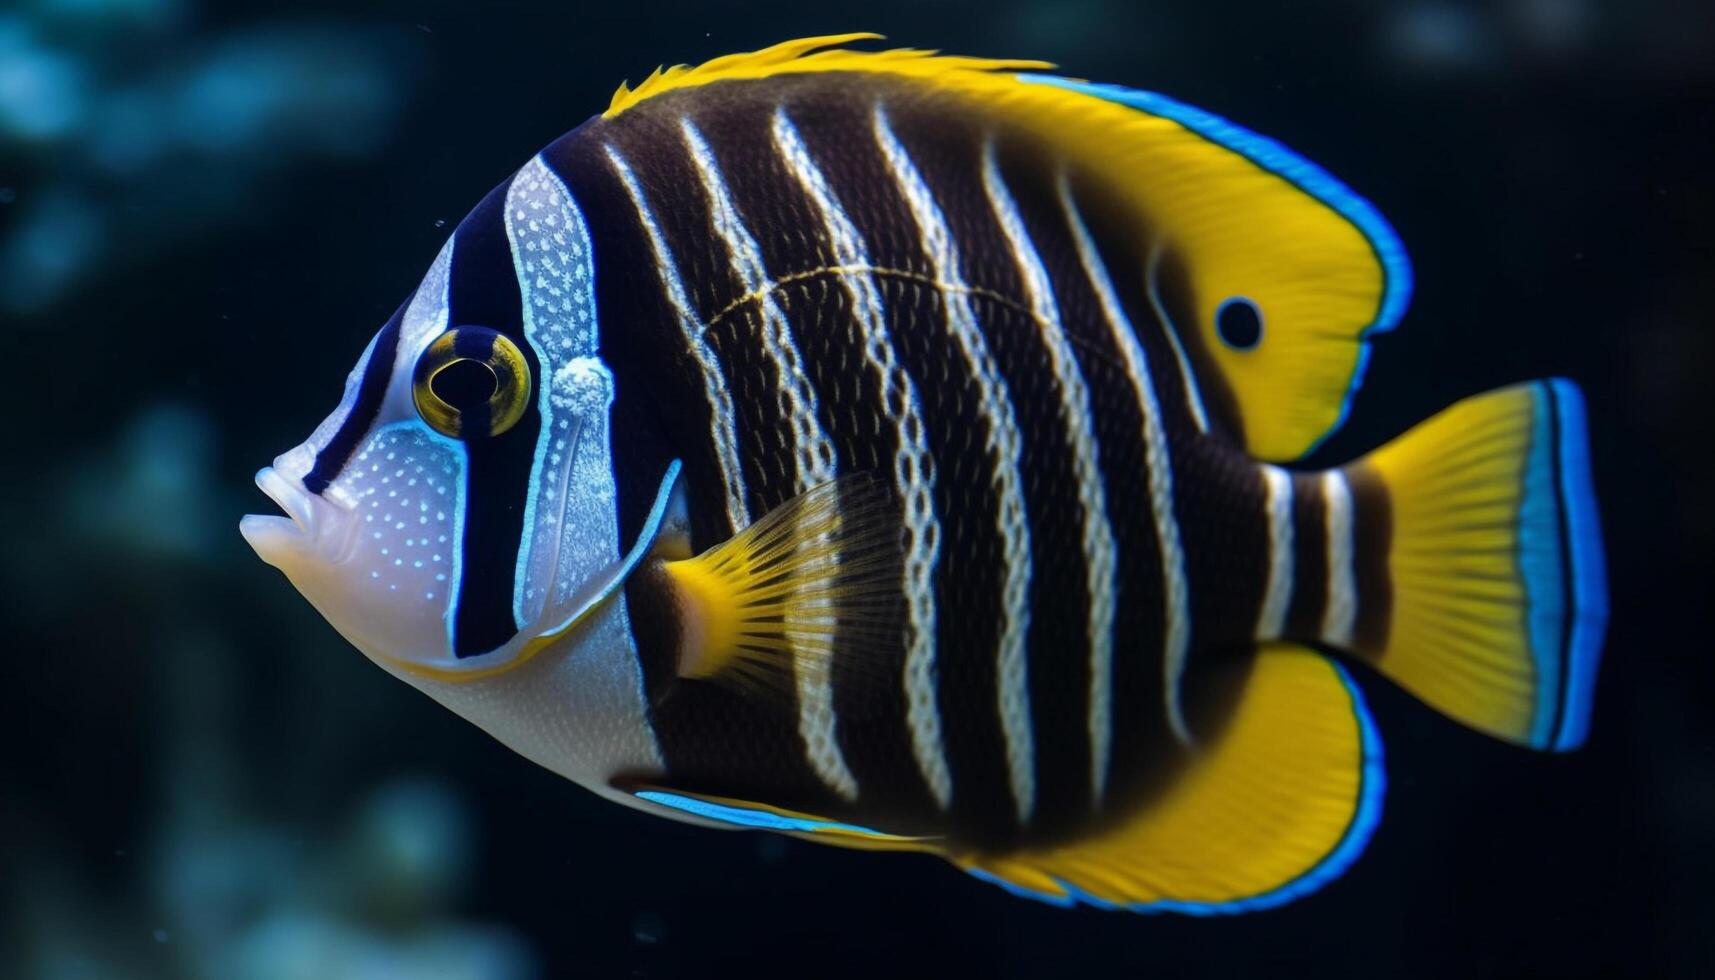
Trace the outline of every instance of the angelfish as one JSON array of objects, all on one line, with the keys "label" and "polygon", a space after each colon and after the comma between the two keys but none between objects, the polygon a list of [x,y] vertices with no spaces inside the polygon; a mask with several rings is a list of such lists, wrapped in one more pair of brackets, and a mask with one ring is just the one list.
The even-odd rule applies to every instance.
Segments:
[{"label": "angelfish", "polygon": [[1384,785],[1383,744],[1345,664],[1363,664],[1463,725],[1524,747],[1565,752],[1585,740],[1606,617],[1605,577],[1580,391],[1568,380],[1532,381],[1466,399],[1348,466],[1292,468],[1345,420],[1372,342],[1405,314],[1412,278],[1404,247],[1376,210],[1335,178],[1272,140],[1160,95],[1055,76],[1044,63],[854,49],[851,35],[798,41],[656,74],[538,154],[476,206],[351,371],[338,409],[256,481],[290,516],[246,516],[240,530],[363,654],[537,763],[608,798],[664,816],[724,828],[762,828],[852,848],[930,852],[1017,893],[1059,904],[1202,913],[1264,908],[1315,890],[1353,862],[1377,823]]}]

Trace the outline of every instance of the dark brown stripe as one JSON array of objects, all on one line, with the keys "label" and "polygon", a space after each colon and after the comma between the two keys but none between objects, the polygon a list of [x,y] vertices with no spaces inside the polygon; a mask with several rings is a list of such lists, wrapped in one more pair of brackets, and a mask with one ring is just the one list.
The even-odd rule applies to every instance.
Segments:
[{"label": "dark brown stripe", "polygon": [[[943,515],[943,547],[938,586],[938,699],[953,785],[952,824],[960,838],[990,846],[1003,846],[1016,838],[1017,830],[998,701],[998,665],[1003,557],[996,528],[999,505],[993,477],[996,460],[987,452],[984,434],[996,421],[983,416],[977,383],[948,327],[945,297],[934,286],[899,280],[891,291],[927,308],[929,329],[901,330],[902,352],[913,375],[922,380],[931,447],[938,463],[937,512]],[[943,214],[972,286],[1017,288],[1009,262],[996,261],[992,243],[977,236],[996,234],[982,194],[976,133],[915,104],[896,104],[891,114],[892,129],[923,176]],[[975,311],[981,328],[999,311],[978,306]]]},{"label": "dark brown stripe", "polygon": [[1391,546],[1392,528],[1391,502],[1386,485],[1376,471],[1366,464],[1355,464],[1345,470],[1354,505],[1353,565],[1357,599],[1357,610],[1353,633],[1353,648],[1362,653],[1378,655],[1386,648],[1390,628],[1393,596],[1388,560]]},{"label": "dark brown stripe", "polygon": [[[883,486],[893,485],[893,460],[900,442],[900,409],[884,402],[884,379],[868,361],[849,289],[832,275],[796,282],[784,296],[822,404],[824,424],[846,468],[873,472]],[[885,164],[871,135],[868,109],[822,87],[798,84],[780,91],[781,102],[847,218],[855,225],[870,261],[879,269],[905,273],[925,265],[906,203],[892,190]],[[890,646],[869,651],[873,663],[837,665],[833,684],[840,748],[860,786],[864,808],[903,828],[930,829],[936,808],[914,755],[904,687],[905,637],[902,632]],[[901,334],[930,329],[936,309],[923,293],[900,288],[909,280],[878,270],[871,276],[897,361],[911,375]],[[826,233],[818,214],[797,219],[794,226],[813,238]],[[915,374],[913,382],[920,392],[929,379]]]},{"label": "dark brown stripe", "polygon": [[[1038,818],[1032,828],[1033,838],[1054,838],[1076,830],[1090,816],[1091,794],[1090,692],[1091,674],[1090,612],[1098,587],[1117,613],[1122,550],[1154,546],[1153,535],[1138,538],[1136,521],[1115,521],[1115,510],[1131,508],[1127,496],[1148,491],[1141,465],[1142,419],[1128,382],[1115,387],[1109,366],[1119,357],[1092,282],[1086,274],[1059,198],[1056,160],[1046,152],[1002,140],[998,153],[1003,180],[1015,201],[1031,247],[1046,273],[1062,335],[1073,356],[1069,367],[1086,391],[1090,412],[1083,420],[1095,448],[1107,506],[1105,515],[1115,552],[1115,580],[1095,581],[1083,558],[1084,520],[1069,429],[1059,410],[1065,398],[1055,385],[1043,385],[1035,423],[1054,435],[1061,458],[1056,487],[1027,486],[1027,498],[1047,514],[1032,521],[1036,557],[1030,684],[1037,753]],[[1135,659],[1150,648],[1146,642],[1116,642],[1122,633],[1109,629],[1114,658]],[[1053,379],[1045,339],[1038,354],[1031,355],[1038,374]],[[1100,422],[1113,402],[1119,420],[1131,419],[1131,425],[1119,431]],[[1113,714],[1137,710],[1135,705],[1110,702],[1110,725]]]},{"label": "dark brown stripe", "polygon": [[1292,591],[1284,632],[1287,637],[1303,640],[1317,640],[1320,636],[1327,598],[1327,575],[1326,506],[1320,473],[1293,473],[1293,536],[1295,552]]}]

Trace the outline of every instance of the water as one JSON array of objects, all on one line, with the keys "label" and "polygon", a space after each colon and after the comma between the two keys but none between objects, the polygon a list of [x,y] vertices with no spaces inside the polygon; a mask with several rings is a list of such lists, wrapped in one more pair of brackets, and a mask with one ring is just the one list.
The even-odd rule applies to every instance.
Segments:
[{"label": "water", "polygon": [[[1710,670],[1712,517],[1710,228],[1715,225],[1715,16],[1705,3],[1540,0],[1227,5],[1104,2],[554,5],[197,3],[193,0],[23,0],[0,11],[0,339],[8,346],[0,597],[7,651],[0,792],[0,975],[27,977],[504,977],[764,972],[1047,975],[1698,976],[1714,972],[1715,866],[1715,674]],[[1455,398],[1517,379],[1562,373],[1586,388],[1615,609],[1589,747],[1568,758],[1536,758],[1456,728],[1367,674],[1361,677],[1386,739],[1392,776],[1381,829],[1361,862],[1321,894],[1276,912],[1212,921],[1053,909],[1009,897],[925,857],[854,854],[761,835],[714,833],[624,812],[538,770],[363,660],[238,539],[237,516],[264,507],[249,474],[328,410],[356,352],[421,275],[453,221],[543,143],[602,107],[619,78],[796,36],[862,28],[905,44],[1056,60],[1070,73],[1165,91],[1285,141],[1349,182],[1387,214],[1411,249],[1420,286],[1403,327],[1379,344],[1352,422],[1320,455],[1334,461],[1366,449]]]}]

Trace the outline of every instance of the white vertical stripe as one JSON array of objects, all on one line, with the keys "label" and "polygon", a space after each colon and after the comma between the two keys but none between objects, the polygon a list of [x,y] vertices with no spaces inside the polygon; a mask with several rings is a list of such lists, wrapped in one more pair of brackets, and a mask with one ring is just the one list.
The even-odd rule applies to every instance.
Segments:
[{"label": "white vertical stripe", "polygon": [[654,214],[629,164],[610,144],[605,147],[607,156],[626,189],[649,240],[659,277],[689,351],[698,364],[705,396],[709,405],[716,455],[725,491],[725,509],[730,526],[737,532],[750,524],[745,484],[737,449],[736,417],[730,396],[715,353],[705,339],[702,325],[693,312],[676,265]]},{"label": "white vertical stripe", "polygon": [[929,448],[916,384],[898,361],[865,245],[855,225],[845,213],[784,109],[775,111],[773,137],[785,161],[814,204],[824,224],[844,288],[850,296],[868,364],[878,375],[888,416],[896,421],[898,439],[893,460],[894,485],[902,503],[904,529],[905,665],[906,714],[917,766],[942,810],[950,806],[952,786],[937,700],[935,676],[936,614],[933,578],[939,557],[940,526],[933,509],[934,460]]},{"label": "white vertical stripe", "polygon": [[1208,432],[1208,421],[1199,386],[1177,333],[1178,328],[1172,320],[1160,298],[1157,278],[1159,265],[1163,254],[1163,247],[1158,243],[1152,249],[1148,260],[1146,274],[1146,289],[1149,300],[1161,323],[1164,332],[1174,354],[1181,379],[1187,395],[1188,406],[1200,431]]},{"label": "white vertical stripe", "polygon": [[1028,601],[1031,570],[1029,529],[1026,523],[1019,469],[1021,439],[1008,393],[971,308],[968,287],[963,283],[957,250],[943,216],[920,172],[892,131],[883,108],[877,107],[873,118],[875,138],[908,205],[943,291],[948,324],[980,393],[987,451],[995,463],[993,483],[999,502],[997,528],[1002,548],[1002,610],[998,656],[998,699],[1012,790],[1019,822],[1029,823],[1035,803],[1034,739],[1030,716],[1026,653],[1029,613]]},{"label": "white vertical stripe", "polygon": [[765,323],[761,337],[766,354],[774,361],[780,383],[779,406],[792,429],[800,492],[835,478],[835,449],[818,422],[818,402],[785,317],[773,295],[773,283],[769,280],[758,243],[743,223],[708,144],[689,118],[681,120],[681,130],[709,202],[712,228],[726,246],[733,269],[741,281],[748,296],[757,300]]},{"label": "white vertical stripe", "polygon": [[[797,475],[796,494],[836,479],[836,452],[819,421],[817,399],[784,315],[775,300],[759,246],[738,213],[712,151],[690,119],[681,119],[681,130],[707,198],[713,231],[724,242],[733,268],[748,295],[758,301],[764,322],[761,335],[764,350],[774,363],[780,385],[775,397],[791,428]],[[830,670],[794,670],[799,714],[799,732],[805,743],[807,759],[823,782],[847,800],[856,799],[859,789],[837,740]]]},{"label": "white vertical stripe", "polygon": [[1105,793],[1111,737],[1111,670],[1115,593],[1117,589],[1113,531],[1109,520],[1088,389],[1062,323],[1049,276],[1028,234],[1016,204],[999,171],[992,140],[984,144],[983,179],[987,196],[1015,257],[1039,329],[1046,346],[1059,397],[1059,413],[1071,443],[1082,518],[1081,541],[1088,578],[1087,637],[1090,659],[1088,722],[1091,751],[1091,792],[1098,806]]},{"label": "white vertical stripe", "polygon": [[1347,482],[1342,472],[1336,469],[1323,472],[1323,491],[1326,509],[1327,562],[1328,567],[1327,598],[1322,626],[1322,641],[1337,646],[1349,646],[1356,613],[1356,596],[1353,566],[1353,549],[1352,500]]},{"label": "white vertical stripe", "polygon": [[1269,572],[1265,594],[1256,626],[1255,638],[1260,641],[1277,639],[1282,635],[1291,597],[1295,562],[1292,477],[1289,472],[1274,466],[1262,465],[1261,472],[1267,485],[1266,507],[1269,524]]},{"label": "white vertical stripe", "polygon": [[1060,198],[1085,270],[1096,291],[1117,349],[1123,354],[1126,371],[1142,410],[1151,508],[1160,551],[1165,592],[1165,629],[1163,662],[1165,706],[1170,727],[1180,742],[1189,745],[1192,739],[1180,704],[1180,684],[1189,645],[1189,598],[1179,526],[1174,507],[1172,462],[1147,356],[1119,300],[1113,284],[1071,194],[1069,183],[1063,173],[1059,182]]}]

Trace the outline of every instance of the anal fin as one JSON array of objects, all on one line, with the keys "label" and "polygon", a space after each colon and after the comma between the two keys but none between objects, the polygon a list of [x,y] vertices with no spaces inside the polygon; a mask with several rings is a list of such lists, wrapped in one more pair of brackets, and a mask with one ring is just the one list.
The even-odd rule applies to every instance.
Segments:
[{"label": "anal fin", "polygon": [[949,858],[970,873],[1022,895],[1062,905],[1084,903],[1102,907],[1201,914],[1237,913],[1279,905],[1313,891],[1340,874],[1359,855],[1377,822],[1385,779],[1380,741],[1358,690],[1338,665],[1306,648],[1274,643],[1260,650],[1222,735],[1205,746],[1173,788],[1105,829],[1065,843],[1004,853],[952,852]]}]

